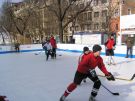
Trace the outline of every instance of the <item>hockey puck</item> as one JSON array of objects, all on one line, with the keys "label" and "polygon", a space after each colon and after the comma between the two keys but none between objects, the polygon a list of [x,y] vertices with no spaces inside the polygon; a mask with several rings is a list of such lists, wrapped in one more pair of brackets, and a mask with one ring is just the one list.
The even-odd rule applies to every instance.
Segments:
[{"label": "hockey puck", "polygon": [[38,53],[35,53],[35,55],[38,55]]}]

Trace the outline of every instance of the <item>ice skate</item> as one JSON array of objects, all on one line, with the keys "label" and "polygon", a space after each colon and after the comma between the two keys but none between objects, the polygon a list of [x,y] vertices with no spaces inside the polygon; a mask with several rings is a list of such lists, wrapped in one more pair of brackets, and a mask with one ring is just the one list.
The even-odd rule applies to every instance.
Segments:
[{"label": "ice skate", "polygon": [[96,101],[95,98],[96,97],[90,96],[89,101]]},{"label": "ice skate", "polygon": [[110,61],[109,63],[108,61],[107,65],[111,65]]},{"label": "ice skate", "polygon": [[65,101],[65,97],[66,98],[63,94],[60,99],[60,101]]},{"label": "ice skate", "polygon": [[112,65],[116,65],[116,63],[112,63]]}]

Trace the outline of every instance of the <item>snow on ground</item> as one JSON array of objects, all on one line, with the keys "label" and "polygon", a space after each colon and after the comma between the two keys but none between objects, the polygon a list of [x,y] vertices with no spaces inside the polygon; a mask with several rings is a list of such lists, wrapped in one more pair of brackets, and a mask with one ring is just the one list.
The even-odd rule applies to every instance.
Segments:
[{"label": "snow on ground", "polygon": [[[77,66],[78,57],[81,53],[60,52],[56,52],[58,53],[57,59],[53,60],[49,59],[49,61],[46,61],[45,58],[44,53],[38,54],[40,55],[35,55],[35,51],[30,53],[23,53],[1,54],[0,57],[0,95],[5,95],[8,97],[9,101],[59,101],[60,96],[62,95],[69,83],[73,81],[74,76]],[[135,80],[131,81],[124,81],[120,80],[112,81],[108,81],[106,78],[100,77],[102,84],[103,84],[109,89],[113,92],[119,92],[121,96],[115,96],[111,94],[105,89],[102,86],[97,97],[97,101],[134,101],[135,97],[134,95],[135,93]],[[135,59],[130,59],[118,57],[114,57],[117,64],[116,66],[110,66],[106,65],[108,70],[111,71],[114,76],[124,78],[130,79],[135,72]],[[87,79],[87,83],[83,83],[73,92],[68,96],[66,101],[88,101],[93,84],[89,79]],[[99,69],[96,69],[97,73],[98,74],[102,74]],[[104,59],[105,61],[105,57],[103,57]]]}]

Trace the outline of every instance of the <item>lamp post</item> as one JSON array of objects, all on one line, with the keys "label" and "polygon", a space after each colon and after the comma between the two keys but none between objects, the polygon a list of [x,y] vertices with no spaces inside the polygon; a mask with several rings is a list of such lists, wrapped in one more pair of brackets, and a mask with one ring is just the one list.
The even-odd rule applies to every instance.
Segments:
[{"label": "lamp post", "polygon": [[122,41],[121,43],[122,39],[122,34],[121,21],[122,9],[122,4],[124,4],[124,0],[120,0],[119,2],[120,12],[120,30],[118,38],[118,43],[116,44],[121,45]]},{"label": "lamp post", "polygon": [[120,1],[119,6],[120,4],[120,32],[118,38],[118,45],[121,45],[121,40],[122,36],[121,33],[122,35],[121,24],[121,12],[122,8],[121,10],[122,6]]}]

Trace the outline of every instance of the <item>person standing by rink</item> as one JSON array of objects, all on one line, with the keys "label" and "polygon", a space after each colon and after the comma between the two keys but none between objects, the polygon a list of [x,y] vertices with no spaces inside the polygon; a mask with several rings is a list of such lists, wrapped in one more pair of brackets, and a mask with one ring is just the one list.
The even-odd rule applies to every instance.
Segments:
[{"label": "person standing by rink", "polygon": [[114,58],[114,53],[115,47],[116,43],[115,45],[114,35],[112,33],[111,35],[107,41],[105,43],[106,51],[107,61],[108,65],[112,65],[111,64],[115,65]]},{"label": "person standing by rink", "polygon": [[46,55],[46,60],[48,60],[50,54],[52,56],[51,50],[52,52],[52,47],[50,41],[48,39],[47,41],[44,45],[43,47],[46,49],[46,53],[45,51]]},{"label": "person standing by rink", "polygon": [[50,42],[52,46],[52,58],[54,59],[55,58],[56,60],[56,51],[57,47],[56,40],[55,40],[53,35],[51,35]]},{"label": "person standing by rink", "polygon": [[112,80],[114,81],[115,79],[113,75],[109,72],[107,70],[103,62],[103,60],[101,56],[100,57],[101,48],[102,50],[101,46],[97,45],[94,45],[92,50],[94,51],[92,52],[90,52],[87,56],[86,54],[82,61],[80,61],[80,64],[79,62],[77,70],[75,74],[74,80],[67,88],[64,93],[60,98],[60,101],[65,101],[65,100],[70,93],[76,89],[79,84],[80,86],[81,81],[85,78],[87,77],[93,81],[94,83],[91,93],[90,98],[89,96],[89,101],[95,101],[95,96],[96,98],[99,89],[101,85],[101,82],[98,77],[95,71],[95,69],[98,65],[98,67],[105,75],[108,80]]},{"label": "person standing by rink", "polygon": [[130,56],[132,59],[133,55],[133,53],[132,55],[133,51],[134,39],[133,41],[132,37],[128,37],[126,41],[127,50],[126,55],[125,59],[126,58],[130,57],[129,56],[129,50],[130,52]]},{"label": "person standing by rink", "polygon": [[17,40],[15,43],[15,51],[19,53],[20,51],[20,44]]}]

